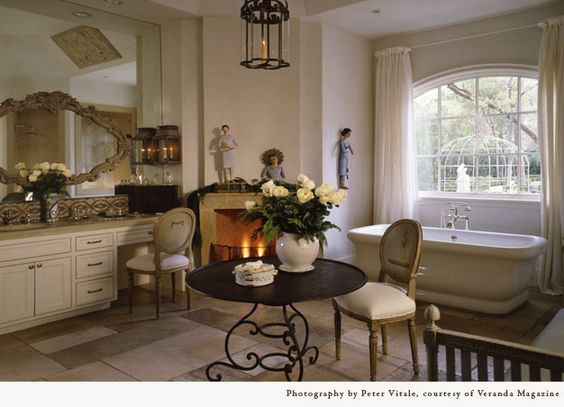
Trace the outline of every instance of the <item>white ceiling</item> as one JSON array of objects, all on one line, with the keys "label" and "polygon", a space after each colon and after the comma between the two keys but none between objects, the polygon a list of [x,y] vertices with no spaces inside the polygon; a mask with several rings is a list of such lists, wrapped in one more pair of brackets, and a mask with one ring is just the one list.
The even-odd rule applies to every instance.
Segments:
[{"label": "white ceiling", "polygon": [[[482,18],[514,12],[551,3],[562,3],[564,0],[288,0],[291,17],[307,17],[314,20],[326,22],[373,39],[393,34],[416,31],[459,23]],[[68,3],[88,6],[144,21],[160,24],[185,17],[238,15],[244,0],[122,0],[119,6],[103,0],[62,0]],[[372,10],[381,10],[377,15]]]},{"label": "white ceiling", "polygon": [[[504,14],[555,2],[551,0],[394,0],[372,0],[361,2],[345,7],[324,12],[315,18],[373,39],[393,34],[417,31],[460,23],[492,16]],[[372,10],[381,10],[376,15]]]}]

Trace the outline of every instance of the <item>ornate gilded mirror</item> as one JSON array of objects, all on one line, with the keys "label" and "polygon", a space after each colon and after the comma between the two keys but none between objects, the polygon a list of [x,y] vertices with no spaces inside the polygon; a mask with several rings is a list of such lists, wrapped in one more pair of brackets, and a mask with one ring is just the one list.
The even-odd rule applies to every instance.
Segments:
[{"label": "ornate gilded mirror", "polygon": [[[39,92],[31,94],[22,100],[7,99],[0,104],[0,119],[4,118],[7,137],[3,138],[1,147],[7,154],[7,168],[0,167],[0,183],[15,183],[23,186],[27,185],[27,180],[19,176],[14,167],[16,163],[23,162],[30,167],[36,163],[45,161],[65,163],[69,158],[81,153],[81,161],[88,164],[80,168],[77,165],[75,174],[70,180],[69,185],[95,180],[101,173],[112,170],[118,162],[127,156],[131,142],[114,121],[102,114],[93,106],[82,105],[74,97],[59,91],[53,92]],[[69,145],[74,146],[73,151],[67,151]],[[78,173],[83,167],[85,172]]]}]

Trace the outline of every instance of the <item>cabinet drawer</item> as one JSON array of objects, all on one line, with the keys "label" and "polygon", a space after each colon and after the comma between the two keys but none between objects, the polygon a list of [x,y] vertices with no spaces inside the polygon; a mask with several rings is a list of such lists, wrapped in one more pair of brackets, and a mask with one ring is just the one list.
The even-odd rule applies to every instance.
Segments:
[{"label": "cabinet drawer", "polygon": [[112,250],[86,255],[80,255],[76,257],[76,277],[77,279],[109,273],[113,272],[113,250]]},{"label": "cabinet drawer", "polygon": [[135,243],[145,242],[149,242],[153,241],[153,229],[154,225],[144,225],[146,226],[134,228],[130,230],[117,232],[117,241],[118,245],[125,245]]},{"label": "cabinet drawer", "polygon": [[17,240],[13,240],[14,243],[0,245],[0,261],[16,260],[40,256],[45,256],[70,252],[71,248],[70,242],[71,242],[70,238],[54,238],[56,239],[42,240],[33,242],[23,243],[17,242]]},{"label": "cabinet drawer", "polygon": [[108,277],[76,284],[76,302],[78,306],[86,304],[99,302],[107,300],[112,300],[114,296],[114,277]]},{"label": "cabinet drawer", "polygon": [[100,234],[84,236],[76,238],[76,251],[108,247],[112,247],[114,243],[113,238],[113,233],[108,233],[106,234]]}]

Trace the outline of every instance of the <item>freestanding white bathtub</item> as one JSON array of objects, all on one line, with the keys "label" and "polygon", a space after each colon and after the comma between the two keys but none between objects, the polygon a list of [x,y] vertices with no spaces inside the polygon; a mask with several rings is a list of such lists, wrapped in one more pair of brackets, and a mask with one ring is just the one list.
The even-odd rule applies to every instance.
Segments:
[{"label": "freestanding white bathtub", "polygon": [[[511,311],[528,300],[528,288],[538,257],[546,250],[547,242],[543,237],[476,231],[455,230],[427,227],[423,227],[423,241],[420,271],[417,277],[417,298],[423,301],[447,305],[470,310],[493,314],[503,314]],[[379,254],[379,242],[388,225],[380,224],[350,230],[348,236],[355,246],[355,264],[366,272],[370,281],[376,281],[380,269]]]}]

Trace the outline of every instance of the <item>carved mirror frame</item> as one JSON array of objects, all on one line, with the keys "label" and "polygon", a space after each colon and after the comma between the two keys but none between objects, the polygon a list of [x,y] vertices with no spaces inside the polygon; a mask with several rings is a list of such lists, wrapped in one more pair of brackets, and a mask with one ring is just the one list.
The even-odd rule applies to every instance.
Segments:
[{"label": "carved mirror frame", "polygon": [[[85,106],[81,104],[74,98],[68,94],[58,91],[52,92],[39,92],[28,95],[24,100],[7,99],[0,104],[0,118],[10,112],[24,112],[31,109],[41,109],[49,111],[51,113],[56,113],[62,110],[68,110],[83,118],[88,118],[98,125],[103,128],[116,139],[117,143],[116,154],[108,158],[104,162],[97,165],[89,172],[75,175],[68,181],[68,185],[80,184],[86,181],[94,181],[101,173],[112,170],[116,165],[120,161],[129,153],[131,146],[131,141],[120,129],[116,127],[107,119],[102,116],[94,106]],[[28,184],[27,180],[17,174],[9,174],[7,170],[0,166],[0,182],[7,184],[13,182],[23,186]]]}]

